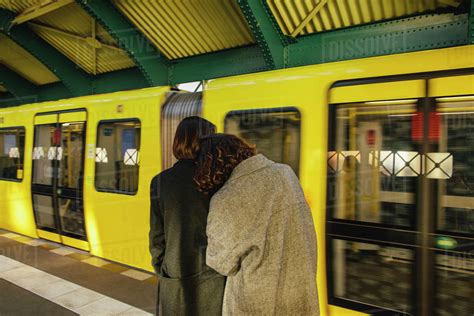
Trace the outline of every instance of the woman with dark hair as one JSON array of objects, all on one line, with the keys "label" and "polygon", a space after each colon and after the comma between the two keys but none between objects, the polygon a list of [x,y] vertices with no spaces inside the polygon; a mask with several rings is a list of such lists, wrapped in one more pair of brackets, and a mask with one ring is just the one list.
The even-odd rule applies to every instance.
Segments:
[{"label": "woman with dark hair", "polygon": [[196,171],[196,159],[199,149],[199,137],[214,134],[216,129],[214,125],[206,120],[198,117],[187,117],[179,125],[176,132],[173,145],[173,153],[178,160],[173,167],[162,172],[153,179],[151,184],[150,249],[154,269],[159,276],[159,289],[157,309],[157,314],[164,315],[221,315],[225,278],[206,265],[205,258],[207,244],[206,229],[209,204],[209,197],[198,190],[193,178]]},{"label": "woman with dark hair", "polygon": [[312,216],[297,177],[289,166],[273,162],[260,154],[256,154],[256,149],[236,136],[221,134],[217,134],[203,138],[195,178],[200,190],[213,195],[211,200],[207,228],[208,244],[206,260],[208,265],[227,277],[223,308],[223,315],[319,315],[319,309],[316,280],[317,244]]}]

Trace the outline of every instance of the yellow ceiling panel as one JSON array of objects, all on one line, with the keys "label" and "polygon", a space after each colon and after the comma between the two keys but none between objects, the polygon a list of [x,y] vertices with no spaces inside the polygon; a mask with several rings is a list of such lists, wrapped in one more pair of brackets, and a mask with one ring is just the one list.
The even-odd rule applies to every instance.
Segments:
[{"label": "yellow ceiling panel", "polygon": [[59,81],[59,79],[45,66],[29,53],[17,44],[3,34],[0,34],[0,63],[4,64],[28,80],[38,85],[41,85]]},{"label": "yellow ceiling panel", "polygon": [[[41,17],[40,17],[34,21],[71,33],[83,36],[90,36],[91,34],[94,21],[77,3],[72,3]],[[97,37],[100,38],[101,42],[116,46],[116,42],[101,26],[97,25]]]},{"label": "yellow ceiling panel", "polygon": [[461,0],[356,0],[266,0],[283,33],[290,36],[295,36],[336,29],[401,17],[413,14],[426,12],[451,5],[456,6],[462,2]]},{"label": "yellow ceiling panel", "polygon": [[60,51],[70,59],[77,65],[90,74],[97,74],[132,67],[135,65],[123,50],[112,45],[103,43],[92,37],[84,37],[80,35],[56,29],[52,27],[34,23],[29,24],[35,32],[46,41]]},{"label": "yellow ceiling panel", "polygon": [[0,8],[4,8],[17,13],[21,12],[31,7],[41,4],[42,0],[0,0]]},{"label": "yellow ceiling panel", "polygon": [[152,1],[144,0],[112,0],[116,7],[169,59],[175,59],[242,46],[254,43],[253,38],[236,0],[207,0],[203,1],[193,0]]},{"label": "yellow ceiling panel", "polygon": [[[90,16],[76,3],[72,1],[60,0],[63,4],[52,10],[28,20],[28,25],[41,37],[80,67],[90,74],[96,74],[133,67],[134,63],[123,50],[119,48],[115,40]],[[20,15],[26,12],[31,12],[55,2],[50,0],[0,0],[0,7],[14,11]]]}]

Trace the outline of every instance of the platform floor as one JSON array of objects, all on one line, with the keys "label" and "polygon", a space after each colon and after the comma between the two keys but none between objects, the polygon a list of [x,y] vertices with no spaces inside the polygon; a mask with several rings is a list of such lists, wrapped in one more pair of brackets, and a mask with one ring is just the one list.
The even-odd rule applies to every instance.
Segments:
[{"label": "platform floor", "polygon": [[5,231],[0,229],[0,315],[93,315],[151,315],[155,312],[158,279],[154,275],[92,256],[89,253],[40,239],[33,239]]}]

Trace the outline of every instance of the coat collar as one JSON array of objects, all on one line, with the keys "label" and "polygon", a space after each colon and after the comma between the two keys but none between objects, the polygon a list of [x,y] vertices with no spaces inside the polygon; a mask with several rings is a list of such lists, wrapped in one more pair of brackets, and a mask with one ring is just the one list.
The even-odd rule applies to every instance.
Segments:
[{"label": "coat collar", "polygon": [[228,181],[231,181],[259,170],[274,164],[274,162],[270,160],[261,154],[258,154],[245,160],[235,167]]}]

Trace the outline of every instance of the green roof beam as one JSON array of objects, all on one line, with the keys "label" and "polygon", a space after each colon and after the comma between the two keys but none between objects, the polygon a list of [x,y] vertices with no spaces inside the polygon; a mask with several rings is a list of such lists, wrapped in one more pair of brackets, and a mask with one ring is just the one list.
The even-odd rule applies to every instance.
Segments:
[{"label": "green roof beam", "polygon": [[[0,107],[11,106],[39,102],[52,101],[61,99],[65,99],[73,97],[63,84],[59,82],[43,85],[35,86],[36,89],[33,93],[33,90],[22,92],[20,91],[15,95],[11,93],[10,88],[13,81],[12,78],[5,77],[0,67],[0,82],[6,81],[4,85],[9,91],[0,94]],[[98,94],[145,88],[150,87],[137,67],[101,74],[93,78],[91,83],[92,87],[90,94]],[[20,86],[23,90],[28,84],[24,82]],[[8,87],[7,83],[11,84]]]},{"label": "green roof beam", "polygon": [[168,75],[169,73],[168,68],[171,64],[150,42],[142,33],[138,31],[134,25],[126,19],[110,1],[96,0],[76,0],[76,2],[90,14],[100,25],[106,29],[109,33],[128,54],[139,68],[143,74],[150,86],[167,85],[169,80]]},{"label": "green roof beam", "polygon": [[474,0],[471,0],[470,5],[469,25],[469,42],[470,44],[474,44]]},{"label": "green roof beam", "polygon": [[469,44],[468,25],[468,14],[461,14],[457,15],[448,13],[449,14],[423,15],[369,25],[355,27],[299,37],[297,43],[290,45],[288,67],[293,67],[355,59],[386,55],[457,46]]},{"label": "green roof beam", "polygon": [[0,108],[3,108],[16,106],[27,103],[28,102],[22,102],[18,99],[12,94],[9,92],[4,93],[0,94]]},{"label": "green roof beam", "polygon": [[239,5],[243,14],[258,45],[264,58],[268,70],[277,69],[286,67],[287,61],[287,54],[286,50],[289,43],[285,35],[281,31],[264,0],[238,0]]},{"label": "green roof beam", "polygon": [[91,93],[91,78],[84,71],[79,68],[70,60],[59,52],[52,46],[43,40],[24,24],[13,26],[12,22],[15,17],[15,13],[5,9],[0,9],[0,31],[26,50],[41,62],[61,80],[68,89],[74,96],[85,95]]},{"label": "green roof beam", "polygon": [[33,96],[36,96],[37,92],[37,86],[35,85],[18,74],[5,66],[0,64],[0,85],[4,86],[11,94],[18,98]]},{"label": "green roof beam", "polygon": [[232,49],[211,53],[185,58],[176,61],[174,65],[170,68],[170,79],[171,85],[182,83],[205,80],[236,75],[259,72],[267,70],[267,67],[260,51],[260,48],[256,45]]}]

